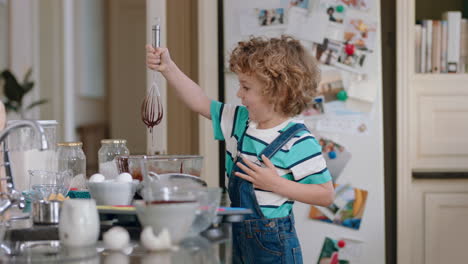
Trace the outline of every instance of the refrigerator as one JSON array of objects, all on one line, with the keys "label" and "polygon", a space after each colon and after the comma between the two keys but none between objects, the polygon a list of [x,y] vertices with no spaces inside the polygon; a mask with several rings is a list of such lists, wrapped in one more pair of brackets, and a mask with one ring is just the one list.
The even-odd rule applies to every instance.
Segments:
[{"label": "refrigerator", "polygon": [[[326,157],[327,164],[332,174],[337,193],[333,206],[325,208],[295,202],[294,209],[296,228],[301,244],[304,263],[332,263],[337,259],[341,263],[385,263],[384,180],[382,100],[382,84],[380,16],[380,1],[360,0],[353,1],[336,0],[219,0],[222,22],[223,62],[224,103],[240,104],[240,100],[236,96],[239,86],[238,80],[235,74],[229,71],[228,62],[230,52],[240,40],[248,39],[250,35],[272,37],[287,34],[299,39],[306,48],[321,64],[323,82],[332,90],[338,85],[338,90],[347,92],[347,100],[337,100],[338,94],[330,100],[329,95],[324,92],[325,96],[315,98],[318,108],[312,109],[314,113],[301,116],[316,138],[325,144],[322,154]],[[265,11],[276,14],[275,21],[265,22]],[[334,56],[319,56],[318,52],[326,44],[324,55],[328,52]],[[329,142],[334,147],[334,151],[325,150]],[[339,76],[338,83],[334,76],[337,72]]]}]

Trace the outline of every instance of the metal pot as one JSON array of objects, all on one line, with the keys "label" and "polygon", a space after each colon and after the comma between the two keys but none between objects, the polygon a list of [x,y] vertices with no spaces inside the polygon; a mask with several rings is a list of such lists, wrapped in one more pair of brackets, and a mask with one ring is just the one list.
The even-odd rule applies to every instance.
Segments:
[{"label": "metal pot", "polygon": [[32,216],[34,224],[58,224],[59,222],[60,210],[62,205],[62,201],[49,201],[39,200],[32,202]]}]

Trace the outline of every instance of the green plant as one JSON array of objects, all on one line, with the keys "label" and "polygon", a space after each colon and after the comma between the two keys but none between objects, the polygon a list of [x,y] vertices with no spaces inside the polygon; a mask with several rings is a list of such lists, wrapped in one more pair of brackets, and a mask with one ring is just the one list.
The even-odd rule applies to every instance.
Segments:
[{"label": "green plant", "polygon": [[3,79],[3,91],[5,97],[3,101],[6,109],[9,113],[11,111],[19,113],[22,118],[24,113],[39,105],[46,103],[48,99],[42,99],[33,102],[24,108],[23,104],[23,100],[25,95],[32,90],[34,86],[34,82],[30,80],[32,69],[30,68],[26,73],[22,83],[20,84],[17,79],[11,71],[7,70],[1,71],[0,78]]}]

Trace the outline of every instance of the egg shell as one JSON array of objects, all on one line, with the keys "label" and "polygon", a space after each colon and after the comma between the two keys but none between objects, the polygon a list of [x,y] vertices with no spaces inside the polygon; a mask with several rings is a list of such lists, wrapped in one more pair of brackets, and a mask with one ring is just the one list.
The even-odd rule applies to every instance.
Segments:
[{"label": "egg shell", "polygon": [[103,240],[106,248],[112,250],[119,250],[123,249],[127,247],[130,241],[130,236],[128,232],[125,228],[118,226],[114,226],[116,227],[113,227],[103,234]]},{"label": "egg shell", "polygon": [[171,247],[171,242],[170,235],[167,229],[163,229],[158,236],[154,234],[152,226],[148,226],[143,229],[143,230],[140,236],[140,241],[143,246],[148,250],[153,251],[170,249]]}]

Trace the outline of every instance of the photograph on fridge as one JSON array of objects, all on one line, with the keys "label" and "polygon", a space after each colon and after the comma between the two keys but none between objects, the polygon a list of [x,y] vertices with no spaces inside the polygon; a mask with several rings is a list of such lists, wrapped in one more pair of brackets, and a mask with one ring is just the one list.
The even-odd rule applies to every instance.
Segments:
[{"label": "photograph on fridge", "polygon": [[322,153],[325,160],[328,168],[332,177],[333,182],[336,183],[343,170],[351,159],[351,153],[342,145],[328,138],[317,135],[317,139],[322,148]]},{"label": "photograph on fridge", "polygon": [[341,4],[343,4],[350,8],[355,9],[362,11],[368,11],[375,0],[339,0],[337,1]]},{"label": "photograph on fridge", "polygon": [[335,199],[332,205],[327,207],[315,206],[311,206],[309,214],[309,218],[345,227],[358,230],[360,227],[361,222],[365,209],[368,193],[367,191],[361,189],[355,188],[348,184],[337,184],[335,187]]},{"label": "photograph on fridge", "polygon": [[334,66],[340,69],[355,73],[360,74],[364,73],[364,67],[368,57],[369,53],[358,49],[352,44],[344,43],[338,54],[338,58]]},{"label": "photograph on fridge", "polygon": [[323,64],[329,65],[333,65],[338,62],[338,60],[340,53],[342,49],[342,44],[341,42],[325,38],[322,43],[313,43],[312,46],[312,53],[319,62]]},{"label": "photograph on fridge", "polygon": [[275,35],[279,36],[285,31],[286,25],[284,19],[284,8],[247,8],[239,9],[239,15],[238,20],[240,31],[240,35],[246,38],[252,35],[265,35],[271,36]]},{"label": "photograph on fridge", "polygon": [[345,248],[346,248],[346,244],[345,241],[341,240],[336,240],[329,237],[325,237],[320,254],[318,259],[317,264],[350,264],[351,262],[345,259],[342,259],[341,255],[341,251]]},{"label": "photograph on fridge", "polygon": [[322,64],[329,65],[338,68],[338,69],[361,74],[364,73],[365,65],[367,61],[368,52],[359,49],[354,45],[347,42],[342,42],[326,38],[325,38],[322,43],[312,43],[312,55]]},{"label": "photograph on fridge", "polygon": [[337,70],[322,70],[322,77],[317,89],[317,94],[323,96],[325,103],[327,103],[338,100],[338,94],[345,89],[342,77],[341,72]]},{"label": "photograph on fridge", "polygon": [[284,7],[288,9],[292,7],[297,7],[305,9],[308,9],[309,7],[309,0],[281,0],[281,6]]},{"label": "photograph on fridge", "polygon": [[359,50],[372,52],[375,47],[377,27],[377,22],[372,21],[368,21],[362,18],[358,17],[348,17],[343,24],[345,25],[344,32],[344,43],[353,45]]},{"label": "photograph on fridge", "polygon": [[257,13],[257,17],[259,25],[263,27],[264,26],[284,25],[284,9],[282,8],[273,8],[271,9],[256,9]]}]

